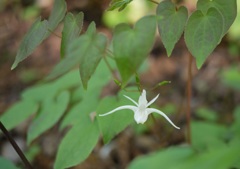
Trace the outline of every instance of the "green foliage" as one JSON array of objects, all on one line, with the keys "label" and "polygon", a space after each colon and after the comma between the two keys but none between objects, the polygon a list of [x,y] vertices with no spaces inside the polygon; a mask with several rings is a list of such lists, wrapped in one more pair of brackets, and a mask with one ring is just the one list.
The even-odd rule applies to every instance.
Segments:
[{"label": "green foliage", "polygon": [[197,6],[197,10],[198,9],[206,13],[209,8],[213,7],[217,9],[221,14],[224,22],[223,25],[223,32],[222,36],[224,36],[227,32],[230,27],[233,23],[236,17],[237,13],[237,9],[236,0],[227,0],[229,1],[223,0],[198,0]]},{"label": "green foliage", "polygon": [[156,28],[156,18],[153,16],[146,16],[139,20],[136,24],[134,28],[132,29],[126,24],[121,24],[117,26],[114,30],[113,43],[113,50],[118,69],[121,75],[122,79],[123,86],[125,86],[127,82],[130,78],[137,70],[143,61],[145,60],[153,46]]},{"label": "green foliage", "polygon": [[221,75],[221,79],[224,84],[234,89],[239,91],[240,89],[240,73],[239,68],[235,67],[232,67],[228,69],[223,71]]},{"label": "green foliage", "polygon": [[113,10],[119,8],[118,11],[122,11],[129,3],[133,1],[134,0],[112,0],[112,2],[111,2],[109,7],[108,10]]},{"label": "green foliage", "polygon": [[75,39],[78,37],[82,29],[83,23],[83,18],[84,14],[81,12],[75,16],[71,13],[67,13],[64,20],[64,27],[62,32],[61,49],[61,56],[62,58],[65,57],[65,54],[69,44]]},{"label": "green foliage", "polygon": [[107,40],[105,36],[96,32],[95,24],[91,23],[86,33],[78,38],[73,42],[69,45],[69,49],[67,50],[66,55],[67,57],[62,60],[53,70],[47,78],[49,81],[49,79],[53,79],[67,72],[73,68],[78,65],[80,66],[80,72],[81,78],[83,85],[84,88],[87,89],[87,84],[90,78],[94,72],[100,61],[104,56],[107,42]]},{"label": "green foliage", "polygon": [[188,12],[186,8],[187,7],[180,6],[182,7],[178,8],[169,0],[165,0],[167,1],[163,1],[158,5],[157,12],[158,27],[160,35],[161,35],[161,39],[167,51],[167,55],[170,56],[175,45],[181,36],[184,30],[186,22],[188,18]]},{"label": "green foliage", "polygon": [[[16,67],[18,63],[27,58],[41,42],[49,36],[64,18],[61,43],[61,53],[62,60],[56,65],[51,73],[47,76],[46,80],[51,80],[27,89],[22,93],[20,101],[4,113],[0,119],[10,130],[34,114],[32,122],[28,131],[27,140],[28,144],[49,129],[59,122],[60,130],[71,127],[63,139],[59,147],[54,168],[58,169],[71,167],[85,160],[98,142],[99,135],[102,134],[104,143],[108,143],[115,136],[133,122],[133,112],[126,110],[102,117],[97,116],[123,105],[133,105],[123,97],[124,91],[119,92],[117,96],[105,97],[100,101],[102,89],[110,81],[110,73],[114,74],[115,83],[124,90],[132,76],[136,75],[134,83],[138,89],[141,89],[141,81],[138,75],[138,70],[151,51],[155,38],[157,24],[161,38],[169,56],[172,52],[176,43],[184,32],[186,44],[190,52],[196,59],[198,69],[202,66],[206,59],[220,42],[232,24],[236,16],[236,0],[198,0],[197,10],[193,12],[189,18],[186,7],[177,7],[169,0],[164,1],[159,4],[155,16],[145,16],[138,20],[133,28],[126,24],[120,24],[116,26],[113,32],[112,46],[107,46],[107,38],[96,30],[95,24],[91,23],[85,33],[79,36],[83,23],[83,12],[74,15],[66,12],[66,0],[55,0],[52,12],[48,20],[41,21],[40,17],[36,20],[21,42],[12,70]],[[200,109],[196,112],[197,116],[208,122],[192,122],[192,146],[177,146],[161,150],[148,156],[138,158],[130,165],[130,169],[152,168],[176,168],[180,169],[203,168],[209,169],[239,167],[237,160],[239,149],[240,108],[236,108],[234,115],[235,119],[234,124],[229,127],[215,123],[218,117],[208,109]],[[239,72],[236,68],[222,72],[222,82],[238,90],[239,86]],[[122,10],[133,0],[112,0],[109,10]],[[173,113],[177,111],[176,105],[168,105],[164,108],[166,112]],[[139,93],[124,93],[135,100],[139,97]],[[115,66],[121,77],[121,83],[115,76]],[[147,130],[145,126],[141,126],[137,129],[140,133]],[[157,84],[156,87],[169,83],[167,80]],[[69,71],[77,66],[79,66],[79,70]]]},{"label": "green foliage", "polygon": [[[124,129],[131,123],[134,121],[133,116],[133,112],[130,110],[123,110],[125,111],[120,111],[112,114],[108,116],[105,116],[101,117],[97,116],[99,124],[99,127],[101,131],[103,136],[103,140],[105,144],[109,142],[113,137]],[[116,97],[106,97],[100,102],[98,107],[97,110],[97,114],[103,114],[108,112],[116,108],[117,107],[124,105],[129,104],[129,101],[125,98],[120,97],[118,100]],[[111,130],[110,131],[109,126],[111,126]]]},{"label": "green foliage", "polygon": [[14,165],[11,161],[2,157],[0,157],[0,160],[1,168],[6,169],[20,169]]},{"label": "green foliage", "polygon": [[28,118],[31,115],[37,112],[38,108],[38,104],[32,101],[28,100],[24,100],[16,103],[5,112],[0,118],[0,120],[8,130],[10,130],[12,129]]},{"label": "green foliage", "polygon": [[223,23],[224,23],[222,18],[221,13],[219,13],[217,9],[213,8],[211,8],[205,13],[201,12],[203,11],[198,10],[193,13],[190,17],[187,24],[185,34],[185,38],[186,44],[189,50],[196,59],[198,69],[199,67],[200,69],[206,59],[219,43],[222,37],[223,29]]},{"label": "green foliage", "polygon": [[50,128],[55,124],[56,124],[63,114],[67,108],[67,106],[69,102],[70,96],[69,92],[65,91],[64,91],[58,95],[57,98],[53,98],[51,97],[45,100],[44,101],[41,108],[39,113],[32,123],[28,131],[27,138],[27,142],[28,144],[45,131]]},{"label": "green foliage", "polygon": [[38,17],[38,18],[31,27],[27,33],[24,37],[22,41],[18,50],[16,58],[11,68],[12,69],[16,68],[19,62],[20,62],[27,58],[44,39],[47,33],[48,25],[48,21],[44,20],[45,21],[41,21],[41,17]]},{"label": "green foliage", "polygon": [[52,31],[54,31],[58,25],[63,19],[67,10],[67,6],[65,0],[54,0],[54,3],[52,11],[49,17],[48,23],[49,22],[48,28],[50,32],[48,32],[48,35],[44,38],[47,38],[51,32]]},{"label": "green foliage", "polygon": [[91,122],[90,118],[89,118],[79,123],[72,128],[70,130],[67,134],[63,139],[59,147],[59,148],[54,166],[55,169],[62,169],[70,167],[76,165],[86,159],[91,152],[95,146],[98,140],[99,134],[99,132],[96,121],[92,122]]},{"label": "green foliage", "polygon": [[183,169],[190,169],[194,168],[199,169],[203,168],[206,169],[210,169],[214,168],[223,169],[235,167],[239,167],[239,156],[240,146],[239,148],[240,139],[236,135],[232,138],[226,142],[224,135],[229,133],[231,128],[226,128],[225,126],[208,123],[200,122],[192,122],[192,147],[188,146],[177,146],[164,149],[149,155],[143,156],[136,159],[129,165],[128,169],[142,169],[147,168],[156,169],[161,168],[176,169],[174,168]]}]

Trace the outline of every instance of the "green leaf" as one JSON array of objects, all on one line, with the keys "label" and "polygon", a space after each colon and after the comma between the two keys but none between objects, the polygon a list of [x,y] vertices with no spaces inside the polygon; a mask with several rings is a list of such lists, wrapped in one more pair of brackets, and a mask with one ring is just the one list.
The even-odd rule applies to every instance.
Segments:
[{"label": "green leaf", "polygon": [[197,9],[202,10],[200,11],[206,12],[209,8],[213,7],[217,9],[221,14],[223,18],[224,22],[224,27],[222,36],[224,36],[227,32],[230,27],[233,23],[237,15],[237,5],[236,0],[227,0],[229,1],[223,0],[198,0],[197,5]]},{"label": "green leaf", "polygon": [[[54,30],[63,19],[67,10],[67,6],[65,0],[55,0],[54,3],[53,8],[48,21],[49,21],[49,24],[48,29],[51,31],[55,31]],[[47,38],[48,35],[49,37],[50,31],[49,33],[45,38]]]},{"label": "green leaf", "polygon": [[221,74],[221,80],[223,83],[229,87],[230,87],[238,91],[240,91],[240,69],[236,67],[231,67],[233,68],[230,68],[226,70],[224,70]]},{"label": "green leaf", "polygon": [[206,120],[216,122],[218,118],[217,113],[214,111],[208,108],[203,107],[196,110],[196,115],[201,118]]},{"label": "green leaf", "polygon": [[17,103],[16,103],[12,106],[0,117],[0,121],[4,124],[7,129],[10,130],[15,127],[28,118],[32,114],[37,112],[38,106],[35,102],[28,100],[24,100]]},{"label": "green leaf", "polygon": [[17,67],[18,63],[27,58],[35,49],[44,39],[47,33],[48,26],[48,22],[46,20],[42,21],[40,16],[33,24],[29,30],[24,37],[17,52],[17,55],[11,69],[13,69]]},{"label": "green leaf", "polygon": [[21,169],[17,167],[13,164],[14,163],[9,160],[2,157],[0,157],[0,161],[1,167],[3,169]]},{"label": "green leaf", "polygon": [[45,131],[53,126],[61,117],[67,108],[70,99],[70,95],[69,92],[65,91],[61,92],[58,97],[57,97],[55,101],[54,98],[50,98],[46,100],[41,108],[39,115],[35,118],[30,127],[28,131],[27,140],[27,142],[28,144]]},{"label": "green leaf", "polygon": [[63,58],[65,56],[66,50],[71,42],[78,37],[82,29],[83,24],[83,20],[84,14],[81,12],[75,16],[71,13],[69,13],[65,16],[64,23],[64,27],[62,33],[61,50],[61,57]]},{"label": "green leaf", "polygon": [[163,1],[158,5],[157,12],[158,29],[161,36],[161,39],[167,51],[167,55],[170,56],[175,45],[181,36],[184,30],[186,22],[188,18],[188,12],[186,7],[182,6],[181,7],[177,9],[177,7],[169,0],[165,0],[167,1]]},{"label": "green leaf", "polygon": [[155,34],[156,28],[156,17],[152,16],[148,16],[141,18],[136,24],[134,28],[132,29],[126,24],[121,24],[117,26],[114,30],[113,41],[113,50],[118,69],[119,69],[122,78],[123,86],[126,85],[127,82],[130,78],[137,70],[141,64],[147,57],[153,45],[154,41]]},{"label": "green leaf", "polygon": [[96,31],[95,24],[91,23],[86,33],[78,38],[72,43],[70,44],[69,49],[66,54],[67,57],[62,60],[53,70],[47,78],[47,80],[49,80],[57,77],[67,72],[73,68],[78,65],[80,65],[80,73],[82,82],[85,89],[87,88],[87,83],[91,76],[94,72],[104,54],[105,54],[105,50],[107,42],[107,40],[105,36],[101,34],[97,34]]},{"label": "green leaf", "polygon": [[64,169],[78,164],[85,160],[89,155],[97,143],[99,135],[99,133],[96,121],[92,123],[89,117],[88,120],[84,120],[80,123],[72,128],[70,130],[67,134],[63,139],[59,147],[57,154],[56,161],[54,165],[54,169]]},{"label": "green leaf", "polygon": [[118,8],[119,8],[118,11],[122,11],[124,8],[125,10],[125,8],[129,3],[133,1],[134,0],[112,0],[108,9],[109,11],[114,10]]},{"label": "green leaf", "polygon": [[211,148],[217,145],[215,144],[217,143],[221,144],[221,142],[223,142],[226,131],[226,127],[212,123],[202,122],[192,122],[191,127],[192,142],[192,146],[198,149],[202,150],[205,148]]},{"label": "green leaf", "polygon": [[21,94],[23,99],[38,102],[42,102],[47,99],[50,98],[55,97],[55,95],[59,92],[63,90],[67,90],[75,87],[80,86],[80,82],[78,78],[79,76],[79,72],[77,71],[72,71],[50,83],[40,84],[27,89]]},{"label": "green leaf", "polygon": [[172,147],[165,149],[158,151],[160,152],[153,153],[149,155],[144,156],[137,158],[129,165],[128,169],[152,169],[158,169],[162,168],[165,169],[169,169],[178,168],[177,166],[183,162],[185,160],[189,158],[194,154],[193,150],[189,147],[185,147],[183,146],[181,147]]},{"label": "green leaf", "polygon": [[214,8],[210,8],[207,12],[208,13],[203,13],[199,10],[195,11],[190,17],[187,24],[185,32],[185,41],[189,51],[190,51],[192,55],[196,58],[197,66],[200,69],[206,59],[219,43],[222,37],[223,27],[223,19],[221,15],[218,11],[218,10]]},{"label": "green leaf", "polygon": [[[99,124],[100,129],[103,135],[103,140],[105,144],[109,142],[114,136],[126,128],[129,124],[133,122],[134,120],[133,116],[134,116],[133,112],[130,110],[122,110],[106,116],[97,116],[97,117]],[[97,114],[103,114],[108,112],[120,106],[127,105],[131,105],[127,99],[122,96],[122,94],[121,93],[119,101],[116,97],[107,97],[102,100],[101,101],[97,109]],[[133,95],[126,94],[129,96],[135,100],[137,100],[133,98],[138,98],[135,96],[139,96],[139,94],[131,94]],[[111,126],[111,129],[109,129],[109,126]]]}]

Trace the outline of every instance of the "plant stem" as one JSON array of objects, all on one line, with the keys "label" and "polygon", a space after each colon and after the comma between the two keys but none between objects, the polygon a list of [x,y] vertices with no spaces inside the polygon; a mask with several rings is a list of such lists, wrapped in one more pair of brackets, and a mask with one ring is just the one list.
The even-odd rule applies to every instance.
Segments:
[{"label": "plant stem", "polygon": [[153,0],[147,0],[158,5],[159,3]]},{"label": "plant stem", "polygon": [[1,121],[0,122],[0,127],[3,133],[7,138],[17,153],[26,167],[28,169],[33,169],[33,168],[30,163],[25,156],[22,151],[17,144],[10,134]]},{"label": "plant stem", "polygon": [[191,119],[191,105],[192,91],[192,87],[191,89],[192,83],[192,56],[189,52],[189,58],[188,69],[188,73],[187,90],[187,109],[186,113],[187,129],[187,141],[190,146],[191,144],[191,125],[190,127]]}]

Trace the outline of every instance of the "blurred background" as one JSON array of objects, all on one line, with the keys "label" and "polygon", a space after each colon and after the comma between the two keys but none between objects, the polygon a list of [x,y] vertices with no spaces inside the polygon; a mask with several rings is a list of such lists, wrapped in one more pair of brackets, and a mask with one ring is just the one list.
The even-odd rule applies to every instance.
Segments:
[{"label": "blurred background", "polygon": [[[56,36],[52,35],[41,44],[29,58],[22,62],[17,68],[12,71],[10,69],[15,58],[18,47],[24,35],[37,17],[48,18],[52,8],[53,0],[0,0],[0,114],[5,111],[20,98],[20,93],[25,89],[35,85],[49,73],[55,64],[59,62],[60,58],[60,38]],[[192,99],[191,103],[192,113],[192,118],[198,120],[205,120],[213,119],[214,123],[230,126],[234,121],[234,113],[238,107],[240,102],[240,9],[238,6],[238,15],[229,32],[207,60],[201,70],[196,70],[195,59],[192,66],[193,81],[192,82]],[[171,57],[168,58],[159,36],[156,36],[156,42],[147,60],[147,67],[140,77],[142,85],[150,88],[159,82],[166,80],[171,82],[171,84],[159,87],[153,91],[152,96],[161,93],[161,96],[157,102],[164,112],[169,112],[169,114],[178,114],[173,118],[180,124],[185,124],[186,96],[187,73],[188,59],[188,52],[183,38],[177,43]],[[86,161],[75,168],[84,169],[125,168],[131,161],[134,157],[151,152],[159,148],[185,143],[185,133],[174,131],[169,134],[163,126],[157,127],[153,125],[150,129],[145,129],[144,133],[139,135],[132,135],[129,129],[123,132],[115,138],[113,147],[108,150],[111,156],[105,163],[99,156],[93,153]],[[86,28],[91,21],[95,21],[98,30],[106,35],[111,39],[113,27],[123,22],[133,25],[138,19],[147,14],[154,14],[156,9],[156,4],[142,0],[134,0],[126,9],[121,12],[116,11],[106,11],[111,0],[66,0],[69,12],[76,13],[80,11],[84,11],[84,27]],[[15,129],[10,132],[21,148],[26,151],[33,163],[35,168],[51,168],[56,152],[57,146],[51,146],[62,136],[54,128],[45,133],[43,137],[39,138],[37,146],[26,148],[26,134],[30,119]],[[0,150],[1,156],[14,162],[21,165],[21,161],[4,136],[0,134]],[[107,95],[116,93],[118,86],[110,83],[103,90],[103,95]],[[187,5],[189,13],[195,9],[196,1],[186,0],[182,0],[177,3]],[[154,127],[160,134],[161,142],[157,141],[154,134]],[[55,30],[55,34],[60,35],[63,25],[62,24]],[[97,147],[96,150],[102,150],[101,148]],[[240,1],[238,0],[239,7]]]}]

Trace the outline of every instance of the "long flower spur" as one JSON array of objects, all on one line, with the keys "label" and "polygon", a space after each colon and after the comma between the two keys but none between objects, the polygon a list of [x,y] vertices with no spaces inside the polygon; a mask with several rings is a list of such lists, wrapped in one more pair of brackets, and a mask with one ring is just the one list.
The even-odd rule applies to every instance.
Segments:
[{"label": "long flower spur", "polygon": [[171,125],[177,129],[181,129],[175,125],[167,116],[166,114],[165,114],[161,111],[157,109],[153,108],[148,108],[150,105],[156,101],[159,95],[159,94],[149,102],[147,101],[146,96],[146,91],[144,90],[143,89],[142,93],[139,98],[138,103],[129,97],[125,95],[124,96],[135,104],[137,106],[127,105],[121,106],[111,111],[104,114],[100,114],[99,116],[105,116],[113,113],[119,110],[129,109],[133,111],[134,113],[134,118],[137,124],[141,123],[142,124],[146,122],[147,119],[149,114],[153,113],[157,113],[163,116]]}]

